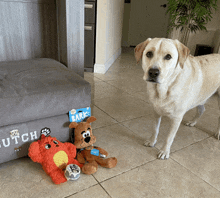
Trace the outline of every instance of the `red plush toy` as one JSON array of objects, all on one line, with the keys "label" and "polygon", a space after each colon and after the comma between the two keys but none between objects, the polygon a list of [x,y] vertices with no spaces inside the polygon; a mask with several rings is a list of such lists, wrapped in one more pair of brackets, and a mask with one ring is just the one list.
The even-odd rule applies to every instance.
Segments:
[{"label": "red plush toy", "polygon": [[52,179],[55,184],[59,184],[67,181],[67,180],[64,174],[66,169],[67,165],[71,164],[75,164],[79,166],[79,167],[83,167],[82,166],[78,161],[74,159],[76,156],[76,146],[70,143],[62,143],[59,141],[54,137],[42,135],[41,140],[31,143],[28,154],[31,159],[35,162],[37,162],[41,164],[44,170]]}]

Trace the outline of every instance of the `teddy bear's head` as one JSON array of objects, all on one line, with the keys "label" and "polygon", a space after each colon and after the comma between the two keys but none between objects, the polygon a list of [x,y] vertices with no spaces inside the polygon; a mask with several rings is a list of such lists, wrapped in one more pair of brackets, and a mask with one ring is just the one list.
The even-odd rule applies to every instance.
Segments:
[{"label": "teddy bear's head", "polygon": [[[54,137],[42,135],[40,140],[37,141],[32,143],[31,144],[29,148],[29,152],[28,154],[31,159],[35,162],[48,164],[48,166],[52,166],[53,163],[58,167],[62,169],[68,162],[68,149],[66,145],[58,140]],[[74,156],[72,156],[73,158],[76,156],[76,152]]]},{"label": "teddy bear's head", "polygon": [[92,116],[88,118],[86,122],[81,122],[79,123],[73,122],[69,125],[69,129],[70,128],[74,129],[74,144],[78,149],[82,148],[86,148],[86,147],[90,146],[96,142],[96,138],[93,134],[92,132],[92,128],[90,124],[90,123],[95,121],[97,119],[93,116]]}]

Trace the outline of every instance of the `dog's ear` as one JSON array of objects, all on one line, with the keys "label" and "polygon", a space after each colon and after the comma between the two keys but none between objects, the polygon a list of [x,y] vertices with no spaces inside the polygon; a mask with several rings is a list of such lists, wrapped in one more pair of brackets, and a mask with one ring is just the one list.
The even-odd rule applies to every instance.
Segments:
[{"label": "dog's ear", "polygon": [[180,66],[182,69],[186,60],[189,55],[190,51],[188,47],[187,47],[178,40],[176,38],[175,42],[176,48],[177,46],[178,54],[178,61],[180,65]]},{"label": "dog's ear", "polygon": [[69,126],[69,128],[76,128],[78,125],[79,124],[75,122],[71,122]]},{"label": "dog's ear", "polygon": [[89,123],[96,121],[96,118],[93,116],[92,116],[88,118],[86,122]]},{"label": "dog's ear", "polygon": [[135,57],[138,64],[139,62],[142,57],[143,52],[145,48],[150,41],[151,40],[153,39],[149,38],[147,40],[137,45],[134,50],[135,54]]}]

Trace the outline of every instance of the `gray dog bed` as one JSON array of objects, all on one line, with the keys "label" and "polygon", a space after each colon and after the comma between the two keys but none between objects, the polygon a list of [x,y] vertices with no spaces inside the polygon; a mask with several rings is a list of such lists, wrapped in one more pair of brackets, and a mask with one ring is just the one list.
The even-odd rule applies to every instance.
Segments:
[{"label": "gray dog bed", "polygon": [[69,130],[68,126],[69,122],[68,113],[71,109],[76,109],[89,107],[91,102],[91,85],[73,71],[67,68],[63,64],[51,59],[30,59],[32,60],[27,60],[7,62],[0,62],[0,136],[0,163],[4,162],[24,156],[28,154],[28,148],[31,142],[36,141],[40,136],[40,132],[42,128],[47,127],[51,129],[51,136],[55,136],[60,141],[69,141]]}]

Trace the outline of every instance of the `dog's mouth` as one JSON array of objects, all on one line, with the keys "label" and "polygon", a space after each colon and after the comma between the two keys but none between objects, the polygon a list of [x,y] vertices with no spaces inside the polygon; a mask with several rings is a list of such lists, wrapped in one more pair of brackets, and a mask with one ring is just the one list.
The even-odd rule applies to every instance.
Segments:
[{"label": "dog's mouth", "polygon": [[157,80],[157,79],[150,78],[146,80],[149,82],[155,83],[159,83]]}]

